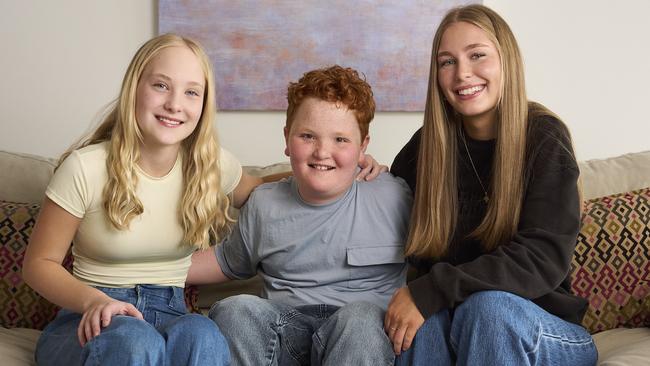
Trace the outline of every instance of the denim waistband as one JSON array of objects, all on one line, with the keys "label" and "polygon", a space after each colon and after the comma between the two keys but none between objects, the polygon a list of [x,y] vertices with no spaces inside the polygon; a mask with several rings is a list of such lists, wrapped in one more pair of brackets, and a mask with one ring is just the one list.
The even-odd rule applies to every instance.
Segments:
[{"label": "denim waistband", "polygon": [[95,286],[95,288],[112,297],[125,297],[136,300],[139,297],[148,295],[166,298],[184,298],[184,289],[176,286],[165,286],[144,284],[142,285],[136,285],[135,287],[127,288],[103,287],[99,286]]}]

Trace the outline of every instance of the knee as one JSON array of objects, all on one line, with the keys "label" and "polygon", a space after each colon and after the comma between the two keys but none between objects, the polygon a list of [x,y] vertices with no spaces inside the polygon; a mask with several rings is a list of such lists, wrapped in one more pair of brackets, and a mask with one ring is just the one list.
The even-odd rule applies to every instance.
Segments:
[{"label": "knee", "polygon": [[215,323],[223,328],[228,328],[240,324],[242,320],[249,322],[254,322],[257,320],[268,319],[270,312],[270,305],[268,301],[252,295],[238,295],[216,302],[209,311],[209,316]]},{"label": "knee", "polygon": [[168,337],[171,339],[172,337],[183,338],[188,338],[188,344],[197,343],[203,343],[211,346],[218,347],[227,348],[227,341],[216,324],[208,318],[199,314],[186,314],[175,319],[167,330]]},{"label": "knee", "polygon": [[171,328],[175,331],[184,333],[185,334],[189,334],[200,335],[200,338],[211,338],[220,334],[218,326],[208,318],[203,315],[197,314],[186,314],[175,319],[172,324]]},{"label": "knee", "polygon": [[[507,292],[501,291],[482,291],[473,294],[457,307],[454,313],[453,323],[458,324],[458,323],[475,328],[484,323],[486,329],[504,329],[510,326],[520,327],[525,324],[527,320],[531,322],[535,322],[535,318],[528,315],[529,300]],[[494,324],[499,324],[499,327],[495,327]]]},{"label": "knee", "polygon": [[163,352],[165,345],[165,341],[158,331],[151,325],[143,320],[128,316],[114,316],[109,326],[103,329],[99,335],[92,340],[106,345],[115,346],[117,352],[125,352],[133,354],[145,352]]},{"label": "knee", "polygon": [[262,306],[267,301],[256,296],[244,294],[245,295],[238,295],[229,297],[213,304],[209,312],[209,317],[213,319],[217,316],[221,316],[224,314],[239,314],[239,316],[252,315],[259,311]]},{"label": "knee", "polygon": [[342,364],[361,364],[360,358],[366,364],[393,364],[394,356],[391,343],[383,329],[383,322],[384,310],[378,306],[367,302],[358,302],[344,305],[329,318],[312,336],[312,352],[318,358],[325,357],[332,352],[350,353],[348,359],[353,360]]},{"label": "knee", "polygon": [[367,302],[356,302],[354,303],[346,304],[332,315],[332,320],[336,322],[341,323],[348,327],[351,327],[355,329],[370,329],[379,327],[383,329],[383,322],[385,311],[377,305]]},{"label": "knee", "polygon": [[345,339],[348,342],[363,344],[366,342],[370,342],[374,339],[379,339],[381,343],[387,338],[383,328],[383,324],[384,310],[378,306],[367,302],[358,302],[344,305],[329,318],[324,325],[319,328],[313,335],[325,339],[333,335],[337,338]]}]

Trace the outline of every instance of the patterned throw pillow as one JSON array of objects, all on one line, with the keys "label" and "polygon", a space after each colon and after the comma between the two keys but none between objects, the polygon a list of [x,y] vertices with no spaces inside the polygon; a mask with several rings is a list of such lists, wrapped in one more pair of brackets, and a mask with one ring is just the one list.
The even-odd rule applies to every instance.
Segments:
[{"label": "patterned throw pillow", "polygon": [[31,204],[15,203],[0,201],[0,325],[7,328],[21,327],[38,329],[42,329],[56,314],[58,308],[40,296],[23,281],[21,273],[24,254],[34,224],[40,208],[39,204]]},{"label": "patterned throw pillow", "polygon": [[[0,326],[8,328],[20,327],[38,329],[43,329],[54,317],[59,308],[42,297],[33,290],[23,281],[21,271],[26,247],[40,208],[39,204],[16,203],[0,201]],[[198,289],[194,286],[189,286],[184,293],[189,311],[198,312]],[[72,267],[72,258],[69,254],[64,261],[64,265],[69,271]]]},{"label": "patterned throw pillow", "polygon": [[589,300],[589,307],[582,324],[592,333],[620,327],[631,327],[650,326],[650,187],[640,190],[588,200],[583,210],[582,225],[578,238],[572,265],[572,288],[574,293]]}]

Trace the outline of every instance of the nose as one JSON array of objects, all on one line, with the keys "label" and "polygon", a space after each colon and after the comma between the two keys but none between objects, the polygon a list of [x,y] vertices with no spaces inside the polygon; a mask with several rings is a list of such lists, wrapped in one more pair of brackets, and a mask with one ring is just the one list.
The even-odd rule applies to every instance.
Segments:
[{"label": "nose", "polygon": [[164,105],[164,107],[167,111],[175,113],[176,112],[180,112],[181,110],[180,97],[175,93],[169,93]]},{"label": "nose", "polygon": [[456,75],[459,80],[462,80],[468,78],[472,76],[472,71],[471,67],[468,62],[465,62],[460,60],[458,61],[457,62]]},{"label": "nose", "polygon": [[330,154],[330,150],[329,145],[326,141],[321,140],[319,140],[315,142],[315,147],[313,152],[313,156],[317,159],[323,160],[328,158]]}]

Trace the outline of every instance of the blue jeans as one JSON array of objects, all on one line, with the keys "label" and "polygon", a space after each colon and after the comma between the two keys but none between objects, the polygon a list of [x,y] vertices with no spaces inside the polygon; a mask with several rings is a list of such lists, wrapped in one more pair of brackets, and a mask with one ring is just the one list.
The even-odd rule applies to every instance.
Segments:
[{"label": "blue jeans", "polygon": [[411,348],[397,357],[395,365],[540,365],[566,365],[577,366],[595,365],[597,360],[597,352],[591,336],[583,327],[563,320],[547,312],[532,302],[510,293],[499,291],[482,291],[472,295],[452,312],[445,310],[437,313],[428,319],[418,331]]},{"label": "blue jeans", "polygon": [[206,317],[198,314],[187,314],[182,288],[145,285],[139,285],[134,288],[97,288],[112,298],[133,304],[143,315],[145,321],[129,316],[114,316],[108,327],[101,329],[101,333],[81,347],[77,335],[77,330],[82,315],[66,310],[61,310],[56,317],[44,330],[37,343],[35,357],[38,365],[208,365],[227,365],[229,360],[229,352],[226,340],[212,321]]},{"label": "blue jeans", "polygon": [[339,307],[325,304],[294,307],[248,295],[238,295],[215,303],[210,311],[209,315],[218,325],[228,340],[232,356],[232,366],[247,365],[253,366],[272,365],[292,366],[297,365],[370,365],[377,366],[394,364],[394,355],[391,342],[383,330],[384,311],[378,306],[368,303],[354,303]]}]

